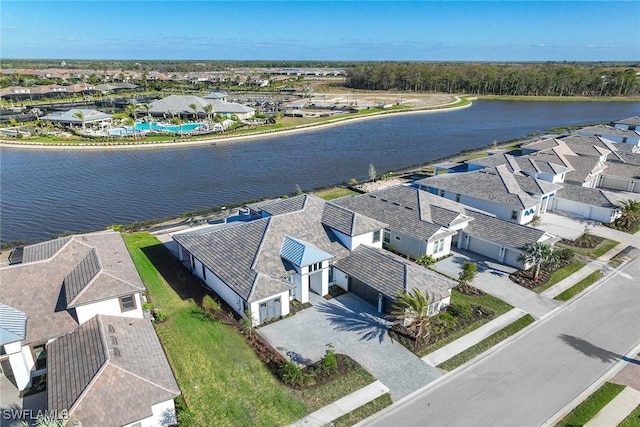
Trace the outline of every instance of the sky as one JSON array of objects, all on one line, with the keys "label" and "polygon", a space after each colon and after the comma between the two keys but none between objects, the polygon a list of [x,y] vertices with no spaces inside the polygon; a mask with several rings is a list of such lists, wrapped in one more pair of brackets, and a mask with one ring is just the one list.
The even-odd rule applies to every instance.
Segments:
[{"label": "sky", "polygon": [[470,1],[187,1],[57,1],[1,0],[0,5],[0,59],[104,59],[243,60],[500,61],[640,61],[640,1]]}]

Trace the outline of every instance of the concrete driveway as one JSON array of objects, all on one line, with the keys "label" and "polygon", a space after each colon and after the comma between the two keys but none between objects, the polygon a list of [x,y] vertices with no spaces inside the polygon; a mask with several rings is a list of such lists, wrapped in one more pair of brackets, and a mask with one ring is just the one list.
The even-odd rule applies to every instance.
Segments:
[{"label": "concrete driveway", "polygon": [[591,229],[600,224],[598,222],[575,216],[561,215],[547,211],[541,218],[540,224],[536,228],[543,230],[550,234],[570,240],[574,240],[583,234],[586,228]]},{"label": "concrete driveway", "polygon": [[444,372],[428,365],[397,342],[391,340],[387,332],[389,322],[378,314],[374,307],[352,294],[346,294],[334,299],[326,300],[314,294],[310,294],[310,302],[314,305],[290,317],[260,328],[259,333],[275,348],[287,358],[301,365],[306,365],[318,360],[325,354],[326,344],[333,344],[336,352],[348,355],[359,363],[380,381],[389,388],[393,400],[397,400],[408,395],[441,376]]},{"label": "concrete driveway", "polygon": [[478,274],[471,285],[506,302],[530,314],[538,320],[558,307],[561,303],[543,295],[531,291],[512,282],[508,276],[516,269],[474,253],[464,250],[456,249],[452,251],[454,255],[438,262],[429,268],[456,279],[465,261],[475,262],[478,267]]}]

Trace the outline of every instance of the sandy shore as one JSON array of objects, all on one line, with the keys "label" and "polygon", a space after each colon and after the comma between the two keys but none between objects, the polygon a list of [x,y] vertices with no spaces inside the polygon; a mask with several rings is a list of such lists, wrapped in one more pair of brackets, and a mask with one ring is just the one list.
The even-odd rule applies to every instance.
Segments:
[{"label": "sandy shore", "polygon": [[283,136],[303,132],[308,132],[368,120],[378,119],[392,115],[423,114],[453,111],[465,108],[471,107],[473,98],[467,98],[470,102],[465,105],[453,107],[447,107],[447,105],[454,105],[462,99],[456,95],[454,102],[422,108],[416,108],[409,110],[395,110],[385,111],[364,116],[349,118],[340,118],[321,123],[302,125],[286,129],[261,132],[253,134],[205,139],[170,142],[151,142],[137,141],[108,143],[102,142],[66,142],[47,143],[0,139],[0,147],[7,148],[23,148],[39,150],[107,150],[140,149],[165,148],[179,148],[197,146],[214,145],[221,143],[269,137]]}]

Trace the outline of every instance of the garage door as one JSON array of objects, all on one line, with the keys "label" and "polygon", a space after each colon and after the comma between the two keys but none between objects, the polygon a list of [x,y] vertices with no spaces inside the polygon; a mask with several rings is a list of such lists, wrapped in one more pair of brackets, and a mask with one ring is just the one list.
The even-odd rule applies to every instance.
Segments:
[{"label": "garage door", "polygon": [[523,266],[521,262],[519,260],[521,253],[514,250],[506,249],[505,255],[504,264],[517,268],[522,268]]},{"label": "garage door", "polygon": [[[379,292],[362,282],[356,279],[349,277],[349,291],[366,301],[378,309],[378,298]],[[383,297],[383,312],[388,313],[391,309],[391,304],[387,300],[387,298]]]},{"label": "garage door", "polygon": [[259,323],[262,323],[267,320],[274,318],[280,317],[281,313],[281,299],[280,297],[264,302],[260,303],[259,308],[259,317],[260,315]]},{"label": "garage door", "polygon": [[500,254],[500,247],[492,243],[479,239],[475,237],[470,237],[468,246],[468,250],[485,256],[495,260],[499,260]]}]

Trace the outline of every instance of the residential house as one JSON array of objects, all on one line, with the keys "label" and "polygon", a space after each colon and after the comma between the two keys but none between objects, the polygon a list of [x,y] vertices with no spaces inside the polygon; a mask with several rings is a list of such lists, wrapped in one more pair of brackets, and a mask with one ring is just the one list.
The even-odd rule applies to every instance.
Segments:
[{"label": "residential house", "polygon": [[632,117],[612,122],[612,126],[618,128],[618,129],[636,131],[634,130],[640,129],[640,116],[634,116]]},{"label": "residential house", "polygon": [[[65,394],[81,393],[76,382],[65,380],[60,388],[51,388],[53,371],[48,369],[82,370],[83,365],[97,362],[82,359],[82,343],[70,337],[65,348],[76,346],[77,355],[70,359],[68,353],[55,351],[57,340],[76,333],[85,324],[96,321],[96,316],[102,315],[111,322],[146,322],[153,332],[149,319],[144,319],[142,307],[144,287],[120,234],[110,231],[65,237],[24,247],[11,253],[11,265],[0,268],[0,338],[3,372],[10,372],[11,380],[21,392],[31,387],[33,378],[44,374],[48,376],[50,402]],[[103,402],[112,403],[96,407],[96,411],[113,411],[120,407],[125,408],[128,397],[120,382],[120,375],[110,376],[110,386],[114,391],[102,395]],[[150,360],[145,357],[130,357],[131,346],[122,351],[129,364],[146,364]],[[159,375],[172,375],[166,366],[149,366]],[[174,387],[175,393],[163,401],[163,411],[173,405],[173,398],[180,392]],[[79,419],[86,425],[121,425],[113,421],[103,424],[91,419]],[[160,425],[158,418],[140,425]],[[122,424],[129,424],[142,420],[134,417]],[[54,409],[73,409],[57,405]],[[102,343],[107,346],[105,338]]]},{"label": "residential house", "polygon": [[[554,244],[554,237],[540,230],[506,221],[439,196],[409,186],[394,186],[358,196],[351,196],[334,200],[339,204],[355,211],[366,214],[388,223],[383,241],[383,247],[407,256],[412,256],[414,248],[419,246],[423,241],[425,231],[432,230],[439,232],[445,230],[455,235],[433,243],[434,253],[427,249],[426,253],[437,258],[440,243],[444,245],[444,253],[450,253],[449,245],[474,252],[508,265],[521,269],[526,267],[519,259],[526,245],[538,242]],[[394,238],[400,235],[400,241]]]},{"label": "residential house", "polygon": [[606,125],[596,125],[579,129],[575,132],[580,135],[584,135],[599,136],[616,143],[620,143],[629,144],[633,146],[640,146],[640,129],[632,130]]},{"label": "residential house", "polygon": [[205,97],[213,107],[213,109],[217,115],[226,118],[230,118],[234,116],[239,120],[247,120],[255,116],[255,109],[251,107],[238,103],[232,102],[228,102],[216,99],[208,99]]},{"label": "residential house", "polygon": [[542,215],[546,210],[550,200],[560,186],[549,182],[539,180],[521,173],[513,173],[503,164],[495,167],[464,173],[438,175],[416,181],[415,184],[418,188],[434,194],[492,214],[502,219],[520,224],[525,224],[531,221],[534,215]]},{"label": "residential house", "polygon": [[615,198],[610,193],[597,188],[590,188],[572,185],[568,185],[557,191],[556,196],[553,200],[551,210],[559,212],[569,213],[586,219],[598,221],[604,223],[610,223],[620,216],[621,209]]},{"label": "residential house", "polygon": [[521,172],[523,174],[541,180],[553,183],[563,183],[567,173],[573,170],[570,166],[565,165],[563,160],[559,159],[560,163],[555,163],[543,158],[536,158],[531,155],[527,156],[516,156],[505,153],[501,153],[467,161],[468,171],[472,171],[477,170],[494,167],[501,165],[506,165],[508,170],[513,173]]},{"label": "residential house", "polygon": [[66,409],[70,418],[80,420],[83,426],[114,426],[149,427],[177,425],[174,398],[180,395],[180,391],[151,322],[147,319],[136,319],[98,314],[69,333],[50,343],[48,347],[49,366],[47,380],[48,409],[60,413]]},{"label": "residential house", "polygon": [[[393,257],[379,258],[387,255],[382,249],[382,235],[387,224],[310,195],[302,195],[294,197],[257,203],[247,206],[254,219],[245,223],[227,223],[202,232],[194,231],[174,234],[180,259],[237,312],[244,315],[248,310],[255,324],[261,324],[270,319],[288,315],[290,301],[294,299],[302,303],[310,301],[310,292],[320,295],[328,294],[330,285],[335,284],[367,300],[383,311],[387,311],[395,299],[394,291],[405,290],[414,283],[428,282],[430,280],[414,278],[414,270],[410,270],[412,279],[384,285],[365,273],[357,273],[353,268],[361,261],[347,261],[352,257],[375,257],[385,260],[391,268],[404,269],[415,264]],[[431,290],[438,307],[447,303],[449,291],[435,288]],[[430,281],[450,289],[452,284],[439,281],[437,276]],[[369,266],[378,269],[381,276],[385,267]],[[360,248],[364,246],[372,248],[376,253]],[[415,276],[436,274],[431,272],[423,272]],[[336,266],[339,262],[343,269],[339,270]]]}]

